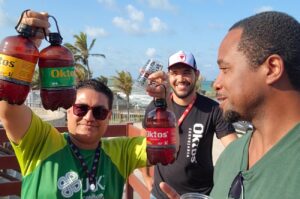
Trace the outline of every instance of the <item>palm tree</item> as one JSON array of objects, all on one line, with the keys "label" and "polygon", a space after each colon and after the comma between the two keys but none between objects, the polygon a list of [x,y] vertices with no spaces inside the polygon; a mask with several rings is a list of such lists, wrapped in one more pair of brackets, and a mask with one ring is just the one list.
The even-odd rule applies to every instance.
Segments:
[{"label": "palm tree", "polygon": [[76,80],[77,84],[79,81],[82,81],[88,78],[88,72],[86,68],[81,64],[77,63],[75,63],[75,68]]},{"label": "palm tree", "polygon": [[104,84],[107,85],[108,83],[108,78],[104,76],[101,75],[97,78],[96,79],[100,81]]},{"label": "palm tree", "polygon": [[36,90],[40,89],[40,82],[39,71],[37,68],[34,72],[34,73],[31,84],[31,88],[32,90]]},{"label": "palm tree", "polygon": [[133,84],[133,80],[131,74],[128,72],[122,71],[118,72],[117,70],[117,76],[113,76],[112,78],[113,82],[113,87],[114,87],[116,91],[122,92],[126,95],[127,109],[127,116],[129,122],[129,110],[130,100],[129,96],[131,95]]},{"label": "palm tree", "polygon": [[206,78],[204,76],[200,75],[199,76],[199,77],[197,81],[195,86],[196,88],[195,87],[196,91],[201,92],[202,92],[202,82],[206,80]]},{"label": "palm tree", "polygon": [[96,39],[93,39],[91,43],[88,48],[87,39],[87,34],[82,32],[81,31],[79,35],[74,35],[75,40],[75,44],[73,45],[69,43],[65,43],[64,46],[71,50],[71,51],[74,55],[75,62],[76,64],[80,64],[82,63],[85,68],[86,68],[88,73],[87,76],[88,79],[92,77],[92,71],[90,70],[89,61],[89,56],[93,56],[106,58],[104,54],[97,54],[91,53],[91,49],[92,49],[95,43]]}]

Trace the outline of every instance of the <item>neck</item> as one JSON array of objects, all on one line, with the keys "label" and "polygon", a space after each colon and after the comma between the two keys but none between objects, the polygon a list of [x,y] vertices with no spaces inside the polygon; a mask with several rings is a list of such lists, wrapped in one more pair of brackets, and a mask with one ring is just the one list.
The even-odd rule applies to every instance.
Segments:
[{"label": "neck", "polygon": [[195,96],[196,98],[196,92],[191,93],[189,96],[188,96],[184,98],[180,98],[178,97],[173,93],[172,95],[173,101],[177,104],[181,106],[185,106],[189,105],[193,100]]},{"label": "neck", "polygon": [[249,167],[253,166],[258,160],[262,157],[287,134],[289,133],[291,129],[295,127],[300,121],[300,113],[296,107],[300,107],[300,96],[299,92],[285,91],[286,96],[277,97],[274,94],[272,100],[270,100],[261,107],[256,112],[255,118],[253,118],[252,123],[254,125],[255,129],[250,142],[249,149]]},{"label": "neck", "polygon": [[77,146],[79,149],[90,150],[95,150],[98,146],[98,142],[92,143],[84,143],[78,140],[70,134],[69,135],[71,140],[73,144]]}]

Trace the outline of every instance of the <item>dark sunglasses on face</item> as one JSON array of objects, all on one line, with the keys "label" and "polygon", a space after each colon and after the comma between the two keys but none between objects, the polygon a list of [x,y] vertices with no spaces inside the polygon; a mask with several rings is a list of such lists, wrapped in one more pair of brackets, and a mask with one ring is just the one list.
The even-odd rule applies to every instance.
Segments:
[{"label": "dark sunglasses on face", "polygon": [[243,179],[242,172],[239,172],[237,176],[234,179],[232,183],[228,194],[228,198],[231,199],[243,199],[244,186],[243,185]]},{"label": "dark sunglasses on face", "polygon": [[109,112],[110,111],[103,106],[101,106],[91,107],[85,104],[74,104],[73,107],[73,114],[79,117],[82,117],[86,115],[89,110],[92,110],[93,117],[98,120],[105,120]]}]

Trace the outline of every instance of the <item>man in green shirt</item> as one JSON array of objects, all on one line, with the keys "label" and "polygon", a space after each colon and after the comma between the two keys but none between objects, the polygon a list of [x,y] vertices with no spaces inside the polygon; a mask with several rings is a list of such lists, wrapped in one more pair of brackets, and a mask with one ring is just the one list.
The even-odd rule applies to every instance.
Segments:
[{"label": "man in green shirt", "polygon": [[[221,43],[218,54],[218,63],[220,72],[214,84],[217,94],[217,98],[227,120],[232,122],[239,119],[249,121],[254,125],[254,131],[233,142],[224,151],[217,162],[214,175],[214,185],[211,195],[214,199],[224,199],[228,198],[241,199],[291,199],[300,198],[300,173],[299,169],[300,159],[299,153],[300,149],[300,72],[300,25],[298,21],[284,13],[272,11],[260,13],[242,20],[233,25]],[[172,198],[179,198],[178,194],[163,182],[160,187]]]},{"label": "man in green shirt", "polygon": [[[0,101],[0,119],[12,144],[18,160],[23,178],[22,181],[22,190],[21,197],[26,199],[45,198],[102,198],[121,199],[123,194],[123,189],[125,181],[132,171],[137,168],[146,166],[147,161],[146,152],[146,141],[145,137],[140,137],[130,138],[126,137],[107,139],[102,138],[107,129],[112,113],[113,93],[105,84],[93,79],[82,81],[77,85],[76,98],[75,103],[67,111],[68,128],[69,132],[61,133],[48,123],[41,120],[38,116],[34,114],[30,108],[25,105],[12,105],[5,101]],[[29,11],[25,14],[21,23],[25,23],[30,25],[47,29],[49,26],[47,13],[40,13]],[[36,45],[39,46],[40,40],[44,36],[38,34],[36,38],[32,38]],[[6,88],[0,84],[0,90]]]}]

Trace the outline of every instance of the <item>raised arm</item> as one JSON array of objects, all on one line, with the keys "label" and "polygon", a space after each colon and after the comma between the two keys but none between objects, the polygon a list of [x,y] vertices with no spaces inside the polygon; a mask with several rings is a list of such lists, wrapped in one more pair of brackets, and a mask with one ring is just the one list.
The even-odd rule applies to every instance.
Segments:
[{"label": "raised arm", "polygon": [[[28,128],[30,124],[32,116],[30,108],[24,105],[13,105],[9,104],[5,101],[0,101],[0,119],[3,124],[4,128],[6,129],[7,135],[13,142],[18,143],[24,135]],[[24,14],[22,19],[20,23],[29,25],[38,28],[39,30],[35,36],[31,38],[31,39],[38,48],[41,43],[42,39],[44,38],[44,34],[42,30],[44,28],[47,33],[49,26],[48,17],[48,13],[41,13],[29,10]],[[0,88],[1,92],[10,92],[4,89],[4,85],[0,83]]]}]

